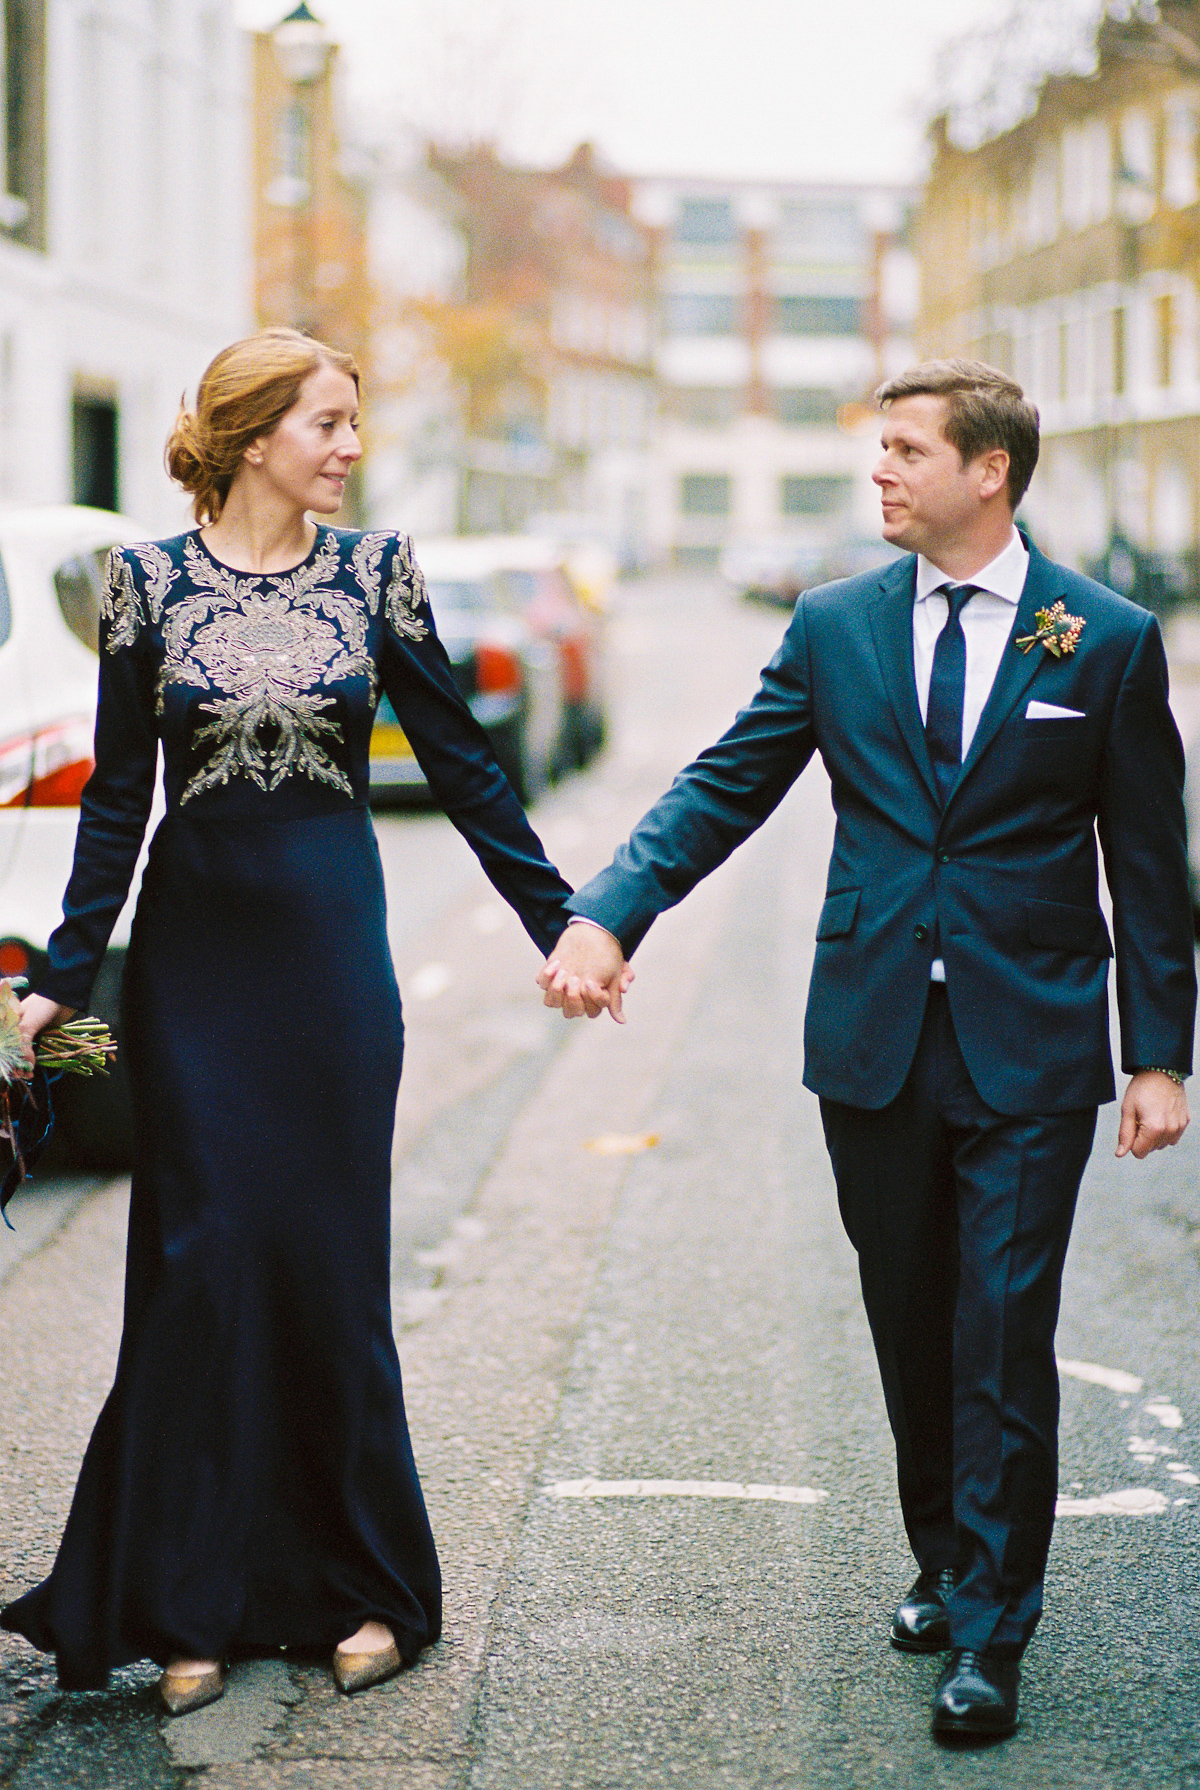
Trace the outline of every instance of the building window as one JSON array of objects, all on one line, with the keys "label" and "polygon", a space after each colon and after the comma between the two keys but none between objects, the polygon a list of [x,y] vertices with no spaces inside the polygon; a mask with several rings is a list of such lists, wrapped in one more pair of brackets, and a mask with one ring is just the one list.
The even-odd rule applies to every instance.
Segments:
[{"label": "building window", "polygon": [[1197,165],[1197,114],[1195,100],[1179,97],[1169,102],[1166,113],[1164,149],[1163,196],[1168,204],[1181,208],[1195,204],[1200,196]]},{"label": "building window", "polygon": [[776,419],[784,425],[792,427],[815,426],[831,426],[836,424],[840,405],[839,393],[824,388],[781,388],[773,394]]},{"label": "building window", "polygon": [[2,90],[3,128],[0,144],[4,153],[0,196],[0,228],[29,246],[44,247],[45,125],[45,0],[4,0],[0,21],[4,74]]},{"label": "building window", "polygon": [[846,507],[850,498],[853,480],[844,476],[785,475],[780,482],[779,508],[784,516],[825,516],[833,514]]},{"label": "building window", "polygon": [[311,191],[311,134],[309,117],[303,105],[293,101],[280,108],[276,115],[275,128],[275,175],[265,191],[268,203],[285,207],[303,206],[308,202]]},{"label": "building window", "polygon": [[813,201],[785,202],[781,208],[778,226],[774,234],[774,247],[777,254],[793,255],[798,259],[842,263],[858,261],[866,254],[866,233],[857,209],[850,204]]},{"label": "building window", "polygon": [[109,397],[75,396],[72,411],[73,493],[75,503],[110,510],[118,509],[118,415],[116,403]]},{"label": "building window", "polygon": [[692,473],[682,475],[680,482],[680,512],[689,516],[726,517],[731,513],[732,479],[726,474]]},{"label": "building window", "polygon": [[1144,221],[1152,215],[1156,204],[1156,145],[1154,125],[1149,113],[1143,107],[1131,107],[1122,116],[1119,129],[1119,164],[1117,172],[1118,208],[1123,219],[1131,223]]},{"label": "building window", "polygon": [[697,245],[727,245],[736,241],[737,231],[731,200],[726,199],[693,198],[681,200],[674,231],[675,239],[682,243]]},{"label": "building window", "polygon": [[812,336],[849,336],[861,334],[863,328],[862,301],[856,297],[817,295],[782,295],[776,298],[775,326],[778,333]]},{"label": "building window", "polygon": [[1123,395],[1126,389],[1126,313],[1124,307],[1117,307],[1112,314],[1112,389],[1115,395]]},{"label": "building window", "polygon": [[1155,299],[1156,351],[1156,368],[1159,386],[1169,389],[1174,381],[1175,303],[1172,293],[1162,293]]},{"label": "building window", "polygon": [[715,387],[678,387],[670,395],[670,411],[678,421],[693,426],[713,428],[729,427],[735,421],[741,406],[741,391],[737,388]]},{"label": "building window", "polygon": [[708,335],[725,336],[738,334],[741,305],[736,295],[707,293],[674,293],[667,296],[665,307],[665,320],[667,332],[672,335]]},{"label": "building window", "polygon": [[1058,328],[1058,396],[1061,402],[1067,400],[1070,395],[1070,343],[1069,328],[1066,321],[1060,321]]}]

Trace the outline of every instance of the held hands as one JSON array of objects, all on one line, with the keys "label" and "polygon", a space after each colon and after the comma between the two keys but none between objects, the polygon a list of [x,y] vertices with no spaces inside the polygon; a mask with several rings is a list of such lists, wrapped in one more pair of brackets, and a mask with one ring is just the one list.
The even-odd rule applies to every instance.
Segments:
[{"label": "held hands", "polygon": [[585,1015],[594,1019],[606,1008],[615,1022],[625,1024],[621,998],[634,980],[634,971],[625,961],[621,945],[613,935],[593,924],[569,924],[535,980],[544,993],[544,1006],[560,1009],[567,1020]]},{"label": "held hands", "polygon": [[27,1061],[31,1070],[35,1067],[34,1040],[43,1029],[66,1021],[73,1017],[76,1010],[59,1004],[37,994],[29,994],[19,1004],[19,1025],[21,1038]]},{"label": "held hands", "polygon": [[1115,1154],[1118,1158],[1130,1154],[1140,1161],[1152,1152],[1177,1144],[1189,1122],[1188,1106],[1184,1088],[1169,1077],[1155,1070],[1144,1070],[1132,1076],[1122,1102],[1118,1143]]}]

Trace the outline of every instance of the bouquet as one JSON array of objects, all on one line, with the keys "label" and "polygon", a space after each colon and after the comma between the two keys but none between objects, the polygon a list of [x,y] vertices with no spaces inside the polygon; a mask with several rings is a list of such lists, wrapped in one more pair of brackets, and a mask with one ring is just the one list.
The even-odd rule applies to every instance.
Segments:
[{"label": "bouquet", "polygon": [[0,978],[0,1139],[8,1142],[13,1159],[0,1188],[0,1213],[8,1226],[5,1209],[10,1198],[49,1141],[54,1124],[49,1092],[50,1079],[64,1073],[85,1074],[105,1073],[118,1048],[107,1027],[94,1017],[81,1017],[44,1030],[35,1040],[35,1063],[31,1069],[20,1035],[18,989],[25,986],[24,978]]}]

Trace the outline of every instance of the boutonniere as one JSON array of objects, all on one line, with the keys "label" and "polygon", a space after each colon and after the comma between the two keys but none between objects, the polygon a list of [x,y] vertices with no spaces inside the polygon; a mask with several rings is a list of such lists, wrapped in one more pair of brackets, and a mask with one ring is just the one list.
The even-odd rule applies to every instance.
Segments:
[{"label": "boutonniere", "polygon": [[1063,603],[1060,599],[1050,608],[1037,611],[1035,617],[1037,631],[1033,634],[1017,638],[1014,644],[1027,655],[1039,643],[1056,658],[1074,653],[1085,624],[1085,618],[1068,614]]}]

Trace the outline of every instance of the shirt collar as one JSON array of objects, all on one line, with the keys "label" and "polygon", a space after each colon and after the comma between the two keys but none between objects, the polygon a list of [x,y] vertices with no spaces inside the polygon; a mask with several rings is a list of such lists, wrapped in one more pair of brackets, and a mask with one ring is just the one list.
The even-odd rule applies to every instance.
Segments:
[{"label": "shirt collar", "polygon": [[1016,607],[1022,594],[1028,569],[1029,554],[1015,526],[1010,540],[999,554],[986,566],[966,580],[952,579],[923,555],[918,554],[915,600],[919,602],[949,583],[968,583],[978,589],[994,595]]}]

